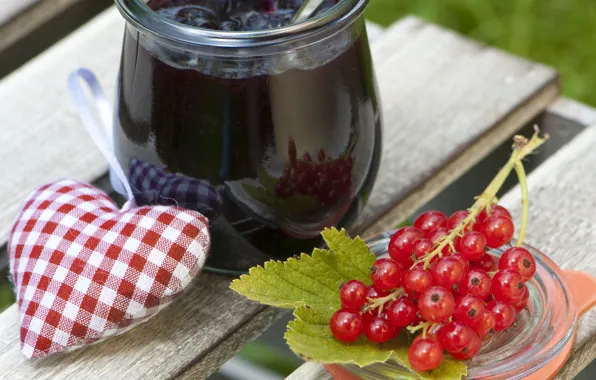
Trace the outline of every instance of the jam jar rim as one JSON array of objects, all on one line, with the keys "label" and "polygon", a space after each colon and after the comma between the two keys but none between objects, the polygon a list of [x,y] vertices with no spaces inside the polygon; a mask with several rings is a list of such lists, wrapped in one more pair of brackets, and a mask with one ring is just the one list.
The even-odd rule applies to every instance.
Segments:
[{"label": "jam jar rim", "polygon": [[351,23],[362,15],[366,6],[370,0],[344,0],[317,16],[297,24],[274,29],[250,31],[218,31],[198,28],[182,24],[168,18],[152,10],[142,0],[115,0],[117,7],[126,21],[136,28],[157,38],[192,46],[201,46],[230,49],[236,48],[249,49],[282,44],[292,42],[319,32],[333,31]]}]

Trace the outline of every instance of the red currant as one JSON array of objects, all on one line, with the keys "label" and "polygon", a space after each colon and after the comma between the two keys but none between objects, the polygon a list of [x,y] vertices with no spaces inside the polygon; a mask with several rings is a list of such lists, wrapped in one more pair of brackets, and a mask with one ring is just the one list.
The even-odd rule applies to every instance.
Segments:
[{"label": "red currant", "polygon": [[451,316],[455,307],[455,300],[453,294],[446,288],[439,286],[433,286],[425,291],[420,297],[418,303],[418,309],[421,315],[426,321],[435,323],[438,322],[444,322]]},{"label": "red currant", "polygon": [[521,297],[519,299],[512,302],[512,305],[518,312],[522,310],[527,306],[529,298],[529,291],[526,285],[524,284],[523,292]]},{"label": "red currant", "polygon": [[332,333],[336,339],[346,343],[353,342],[361,336],[364,330],[363,318],[358,313],[343,309],[336,312],[332,317],[330,321],[330,326]]},{"label": "red currant", "polygon": [[340,300],[344,309],[359,311],[364,304],[366,303],[368,291],[368,287],[362,282],[357,280],[351,280],[342,285],[339,292]]},{"label": "red currant", "polygon": [[416,267],[412,269],[405,272],[403,280],[403,286],[407,293],[422,293],[432,285],[432,278],[431,274],[427,271],[420,267]]},{"label": "red currant", "polygon": [[295,143],[296,142],[292,139],[289,140],[288,149],[288,156],[292,167],[296,167],[297,159],[297,151]]},{"label": "red currant", "polygon": [[443,350],[437,338],[429,334],[425,339],[420,335],[415,338],[410,347],[408,353],[408,359],[411,366],[418,372],[423,372],[433,370],[439,366],[443,357]]},{"label": "red currant", "polygon": [[400,328],[405,327],[411,324],[416,319],[417,313],[417,308],[415,304],[409,299],[405,297],[401,297],[401,298],[391,303],[386,310],[386,318],[393,327]]},{"label": "red currant", "polygon": [[326,154],[322,147],[318,153],[318,160],[321,162],[325,161],[326,157]]},{"label": "red currant", "polygon": [[442,213],[438,211],[432,210],[423,213],[416,219],[414,223],[414,227],[418,228],[426,237],[434,230],[438,228],[445,227],[447,222],[447,217]]},{"label": "red currant", "polygon": [[494,314],[495,318],[495,325],[494,329],[498,332],[506,329],[511,326],[515,320],[516,312],[513,306],[507,303],[502,302],[494,300],[490,302],[486,305],[486,309]]},{"label": "red currant", "polygon": [[389,324],[387,320],[381,317],[372,317],[365,320],[364,332],[368,340],[375,343],[384,343],[394,338],[398,335],[399,331]]},{"label": "red currant", "polygon": [[418,259],[422,259],[427,253],[431,252],[434,245],[430,239],[424,238],[423,238],[414,243],[413,248],[413,255],[412,259],[416,260]]},{"label": "red currant", "polygon": [[474,329],[481,338],[485,336],[495,328],[496,320],[494,313],[490,311],[485,309],[485,311],[480,318],[470,323],[470,327]]},{"label": "red currant", "polygon": [[459,321],[468,325],[477,320],[481,317],[484,312],[485,308],[484,302],[480,299],[469,295],[466,295],[459,298],[456,303],[454,314],[455,319]]},{"label": "red currant", "polygon": [[493,248],[498,248],[509,242],[513,236],[514,232],[514,226],[512,220],[504,216],[495,215],[497,216],[491,216],[481,223],[475,224],[475,230],[483,234],[486,239],[486,246]]},{"label": "red currant", "polygon": [[484,271],[480,269],[472,268],[465,274],[463,278],[460,282],[458,286],[459,290],[462,295],[470,295],[482,299],[486,298],[490,294],[491,284],[491,279],[489,275]]},{"label": "red currant", "polygon": [[440,327],[437,333],[437,338],[444,349],[449,352],[458,352],[464,349],[469,344],[471,337],[472,329],[465,324],[464,323],[455,321],[456,322],[450,322]]},{"label": "red currant", "polygon": [[452,259],[459,261],[463,267],[465,272],[467,272],[469,269],[470,262],[463,256],[459,253],[457,252],[453,252],[449,257]]},{"label": "red currant", "polygon": [[448,220],[447,225],[448,230],[452,230],[459,226],[469,214],[469,212],[465,210],[461,210],[456,212],[452,214]]},{"label": "red currant", "polygon": [[467,346],[459,352],[455,352],[451,353],[452,357],[457,360],[466,360],[470,359],[476,355],[480,351],[481,345],[481,339],[475,331],[471,331],[471,338]]},{"label": "red currant", "polygon": [[531,254],[527,249],[520,247],[513,247],[506,250],[502,255],[499,260],[498,266],[500,270],[504,270],[508,269],[513,271],[519,273],[523,280],[527,281],[532,278],[536,270],[536,264],[535,260]]},{"label": "red currant", "polygon": [[508,270],[503,271],[498,271],[492,279],[491,292],[496,300],[508,303],[512,303],[522,297],[524,288],[524,281],[518,273]]},{"label": "red currant", "polygon": [[496,270],[497,268],[497,264],[496,260],[492,255],[486,254],[483,256],[478,260],[474,261],[471,263],[471,267],[474,268],[480,269],[486,272],[491,272]]},{"label": "red currant", "polygon": [[485,253],[486,239],[481,233],[474,231],[466,233],[460,240],[458,247],[458,251],[467,259],[472,261],[480,259]]},{"label": "red currant", "polygon": [[476,219],[477,222],[481,223],[485,221],[489,216],[504,216],[512,220],[513,219],[511,215],[507,209],[499,205],[493,205],[489,214],[486,210],[484,210],[480,213]]},{"label": "red currant", "polygon": [[389,295],[389,292],[384,290],[379,289],[373,286],[369,286],[368,289],[367,298],[374,299],[380,298]]},{"label": "red currant", "polygon": [[395,234],[391,237],[388,248],[389,254],[391,258],[399,262],[407,262],[411,260],[414,243],[424,237],[421,231],[414,227],[403,227],[395,232]]},{"label": "red currant", "polygon": [[[431,241],[433,244],[437,244],[438,245],[443,238],[447,237],[450,233],[446,228],[438,228],[434,230],[433,230],[428,237]],[[452,250],[451,246],[447,243],[442,250],[442,254],[447,254],[452,251]]]},{"label": "red currant", "polygon": [[434,284],[448,288],[458,283],[463,277],[465,272],[465,268],[460,261],[449,256],[447,256],[438,260],[430,269]]},{"label": "red currant", "polygon": [[379,289],[384,290],[390,290],[397,287],[400,283],[401,279],[401,270],[397,263],[391,259],[380,259],[376,261],[371,269],[371,279],[374,286]]}]

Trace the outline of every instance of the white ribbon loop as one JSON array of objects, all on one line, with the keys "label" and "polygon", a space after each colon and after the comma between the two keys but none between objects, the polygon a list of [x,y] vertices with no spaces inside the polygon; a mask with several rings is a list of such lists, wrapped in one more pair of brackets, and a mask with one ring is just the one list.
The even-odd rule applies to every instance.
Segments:
[{"label": "white ribbon loop", "polygon": [[[81,68],[70,74],[68,80],[68,90],[85,128],[110,165],[112,173],[116,175],[124,187],[129,200],[134,198],[133,193],[123,169],[116,157],[113,150],[112,128],[112,107],[95,76],[89,69]],[[83,88],[79,79],[81,79],[86,83],[92,94],[92,100],[88,101]],[[113,186],[117,187],[114,181],[112,181]]]}]

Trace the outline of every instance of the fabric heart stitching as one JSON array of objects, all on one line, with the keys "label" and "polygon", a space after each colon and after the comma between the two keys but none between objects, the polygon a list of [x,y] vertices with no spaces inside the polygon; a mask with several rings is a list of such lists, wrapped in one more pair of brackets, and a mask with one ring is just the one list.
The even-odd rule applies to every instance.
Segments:
[{"label": "fabric heart stitching", "polygon": [[44,185],[29,196],[18,216],[9,238],[10,269],[17,294],[17,301],[20,311],[22,353],[28,358],[46,356],[57,352],[75,349],[121,333],[147,320],[181,294],[203,267],[210,244],[207,219],[200,213],[169,206],[138,207],[131,201],[122,210],[103,192],[88,184],[66,180]]}]

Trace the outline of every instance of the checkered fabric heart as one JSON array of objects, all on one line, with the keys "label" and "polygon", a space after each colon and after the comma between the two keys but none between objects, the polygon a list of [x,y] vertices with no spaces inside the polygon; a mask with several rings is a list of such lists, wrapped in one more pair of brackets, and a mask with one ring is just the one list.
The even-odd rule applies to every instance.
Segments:
[{"label": "checkered fabric heart", "polygon": [[211,219],[217,217],[221,212],[223,200],[216,188],[207,181],[170,173],[142,160],[132,158],[129,165],[130,172],[129,179],[137,204],[144,205],[160,204],[165,205],[175,205],[187,209],[196,210]]},{"label": "checkered fabric heart", "polygon": [[9,240],[10,267],[20,312],[20,332],[22,353],[27,357],[40,357],[81,347],[124,332],[153,316],[181,294],[203,267],[210,243],[207,218],[197,212],[166,206],[138,207],[130,203],[121,210],[106,194],[90,185],[72,181],[60,181],[42,187],[31,194],[18,215]]}]

